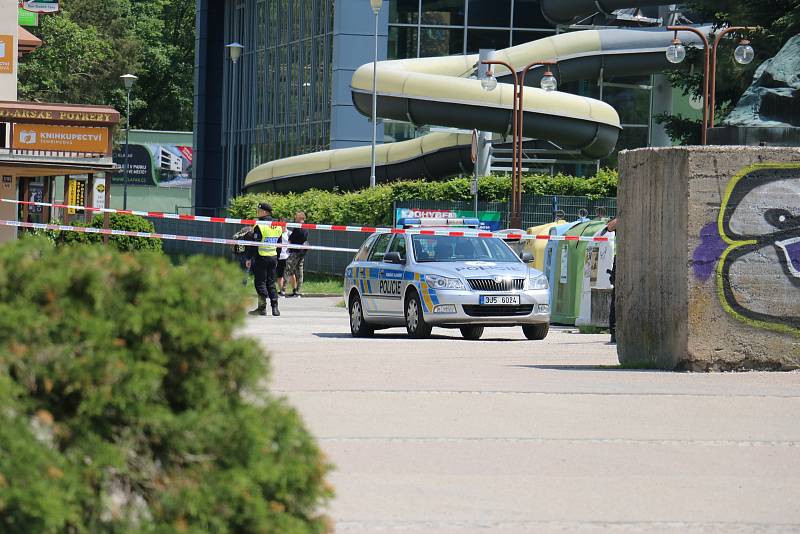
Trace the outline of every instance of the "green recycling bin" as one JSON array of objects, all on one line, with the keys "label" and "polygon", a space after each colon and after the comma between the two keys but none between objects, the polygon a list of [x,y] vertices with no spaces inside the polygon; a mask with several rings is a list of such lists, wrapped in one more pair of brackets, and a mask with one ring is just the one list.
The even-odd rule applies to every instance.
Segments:
[{"label": "green recycling bin", "polygon": [[[580,305],[585,257],[585,253],[589,243],[585,241],[560,241],[558,245],[553,266],[554,272],[552,292],[551,322],[557,324],[574,325],[580,311]],[[604,218],[590,221],[577,225],[566,232],[565,236],[592,236],[606,225],[609,220]]]}]

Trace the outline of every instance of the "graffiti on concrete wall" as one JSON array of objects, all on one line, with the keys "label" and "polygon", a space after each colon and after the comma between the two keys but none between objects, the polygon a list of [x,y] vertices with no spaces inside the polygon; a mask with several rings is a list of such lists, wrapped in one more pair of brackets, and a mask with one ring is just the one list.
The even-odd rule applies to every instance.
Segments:
[{"label": "graffiti on concrete wall", "polygon": [[755,327],[800,334],[800,165],[780,164],[759,164],[745,168],[728,182],[716,223],[708,224],[701,230],[700,243],[693,253],[693,273],[703,282],[715,274],[720,303],[729,314]]}]

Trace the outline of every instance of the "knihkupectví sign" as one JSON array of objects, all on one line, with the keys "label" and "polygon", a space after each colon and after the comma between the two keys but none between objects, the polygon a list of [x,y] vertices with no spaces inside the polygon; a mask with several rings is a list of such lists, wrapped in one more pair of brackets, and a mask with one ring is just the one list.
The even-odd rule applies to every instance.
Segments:
[{"label": "knihkupectv\u00ed sign", "polygon": [[108,132],[107,128],[85,127],[77,127],[52,125],[15,123],[13,130],[12,148],[26,150],[58,151],[105,154],[108,149]]},{"label": "knihkupectv\u00ed sign", "polygon": [[28,11],[36,13],[54,13],[59,11],[59,4],[58,0],[27,0],[22,2],[20,7]]}]

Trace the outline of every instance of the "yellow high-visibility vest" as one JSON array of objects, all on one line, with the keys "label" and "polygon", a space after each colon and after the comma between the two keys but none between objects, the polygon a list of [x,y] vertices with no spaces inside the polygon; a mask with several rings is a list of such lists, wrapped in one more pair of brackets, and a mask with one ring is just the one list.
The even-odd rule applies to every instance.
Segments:
[{"label": "yellow high-visibility vest", "polygon": [[277,255],[277,247],[276,245],[283,232],[283,228],[280,226],[276,226],[270,225],[265,222],[257,222],[256,227],[260,229],[263,244],[264,243],[270,243],[273,245],[263,246],[259,247],[258,252],[260,256],[268,257]]}]

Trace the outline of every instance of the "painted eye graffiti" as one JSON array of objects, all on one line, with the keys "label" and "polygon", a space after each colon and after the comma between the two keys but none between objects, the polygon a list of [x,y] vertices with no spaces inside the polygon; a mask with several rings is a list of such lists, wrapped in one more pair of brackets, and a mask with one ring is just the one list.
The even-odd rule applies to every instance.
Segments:
[{"label": "painted eye graffiti", "polygon": [[794,199],[800,198],[800,165],[763,165],[748,167],[730,181],[720,209],[719,222],[720,236],[727,246],[717,264],[717,280],[720,298],[724,308],[738,319],[755,327],[800,334],[800,208]]},{"label": "painted eye graffiti", "polygon": [[771,225],[780,230],[795,228],[800,228],[800,215],[792,215],[792,213],[784,209],[768,209],[764,215],[764,219]]}]

